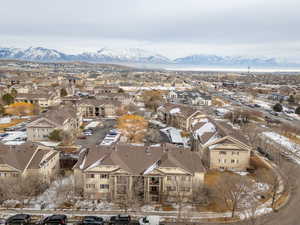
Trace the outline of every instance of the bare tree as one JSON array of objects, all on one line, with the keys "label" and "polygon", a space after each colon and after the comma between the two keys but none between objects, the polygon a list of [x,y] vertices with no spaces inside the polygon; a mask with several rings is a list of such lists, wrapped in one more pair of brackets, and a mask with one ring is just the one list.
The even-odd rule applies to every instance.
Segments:
[{"label": "bare tree", "polygon": [[193,197],[192,188],[192,184],[191,177],[187,176],[173,176],[168,182],[165,193],[164,193],[166,202],[167,201],[176,203],[177,209],[177,221],[181,221],[182,217],[182,213],[183,207],[186,202],[192,201]]},{"label": "bare tree", "polygon": [[276,210],[275,203],[276,203],[276,199],[279,193],[278,193],[280,189],[280,179],[278,175],[273,173],[273,171],[269,169],[263,168],[261,168],[257,170],[256,173],[257,180],[263,183],[265,183],[269,185],[269,189],[271,196],[271,206],[273,210]]},{"label": "bare tree", "polygon": [[226,173],[222,175],[216,185],[215,192],[216,190],[216,196],[217,196],[221,199],[222,199],[227,208],[231,211],[231,216],[234,217],[235,213],[238,208],[239,204],[251,186],[248,179],[243,176],[235,175]]}]

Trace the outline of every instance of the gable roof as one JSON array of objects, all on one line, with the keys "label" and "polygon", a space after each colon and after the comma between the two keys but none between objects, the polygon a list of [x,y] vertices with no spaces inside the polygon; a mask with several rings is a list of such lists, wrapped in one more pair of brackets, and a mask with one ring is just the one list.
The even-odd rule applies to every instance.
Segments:
[{"label": "gable roof", "polygon": [[169,144],[165,146],[135,146],[127,144],[116,144],[113,148],[104,146],[90,148],[84,157],[80,157],[80,159],[74,168],[78,168],[86,171],[92,165],[100,159],[99,165],[109,165],[116,166],[120,169],[122,169],[132,174],[142,174],[150,167],[155,163],[159,162],[159,167],[178,167],[183,169],[192,173],[197,172],[201,172],[205,171],[200,158],[198,154],[189,150],[180,148]]},{"label": "gable roof", "polygon": [[[215,149],[224,150],[239,150],[250,151],[251,149],[251,147],[230,136],[226,136],[209,143],[210,144],[203,146],[206,148],[210,148],[211,150]],[[235,146],[238,148],[236,149],[235,149],[231,146]]]},{"label": "gable roof", "polygon": [[[58,154],[58,152],[50,148],[38,146],[37,144],[31,142],[27,142],[23,144],[16,146],[9,146],[1,144],[0,145],[0,165],[5,164],[20,171],[21,172],[26,170],[27,169],[38,169],[42,160],[50,160],[56,154]],[[47,156],[46,158],[44,157]]]}]

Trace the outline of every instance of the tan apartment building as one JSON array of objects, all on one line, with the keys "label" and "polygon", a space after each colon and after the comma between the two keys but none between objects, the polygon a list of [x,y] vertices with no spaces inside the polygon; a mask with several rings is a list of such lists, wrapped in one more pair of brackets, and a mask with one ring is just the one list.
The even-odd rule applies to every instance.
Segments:
[{"label": "tan apartment building", "polygon": [[179,191],[184,197],[184,201],[189,201],[193,196],[201,187],[204,181],[205,168],[203,166],[199,154],[182,148],[178,149],[176,146],[168,144],[163,146],[149,147],[117,144],[113,147],[93,147],[81,153],[79,160],[74,167],[75,183],[77,190],[81,190],[86,198],[95,199],[122,200],[131,199],[139,195],[145,202],[156,202],[168,200],[173,201]]},{"label": "tan apartment building", "polygon": [[65,131],[74,132],[78,130],[82,123],[82,116],[73,106],[69,105],[64,106],[62,105],[47,112],[48,113],[43,114],[39,117],[27,125],[27,137],[29,141],[44,141],[48,140],[48,137],[51,132],[56,129]]},{"label": "tan apartment building", "polygon": [[193,144],[192,149],[200,153],[205,166],[209,169],[231,170],[240,171],[244,171],[250,167],[251,146],[247,145],[247,140],[237,133],[232,127],[227,124],[222,123],[224,122],[215,121],[209,118],[204,118],[206,119],[201,119],[196,123],[193,124],[192,132],[193,134]]},{"label": "tan apartment building", "polygon": [[22,178],[26,178],[26,176],[35,175],[39,175],[45,182],[50,183],[52,179],[56,176],[59,170],[60,166],[59,159],[60,159],[59,152],[51,148],[37,145],[31,142],[27,142],[23,144],[15,146],[0,145],[0,179],[8,179],[21,177]]},{"label": "tan apartment building", "polygon": [[121,102],[117,101],[106,100],[88,99],[83,99],[85,100],[78,101],[77,106],[78,110],[82,115],[84,117],[98,117],[103,118],[112,117],[116,117],[117,110],[122,106]]},{"label": "tan apartment building", "polygon": [[192,107],[176,104],[166,103],[158,108],[157,111],[158,117],[162,122],[174,127],[178,128],[183,130],[190,131],[195,120],[199,120],[201,118],[205,118],[206,116],[200,111],[199,110]]}]

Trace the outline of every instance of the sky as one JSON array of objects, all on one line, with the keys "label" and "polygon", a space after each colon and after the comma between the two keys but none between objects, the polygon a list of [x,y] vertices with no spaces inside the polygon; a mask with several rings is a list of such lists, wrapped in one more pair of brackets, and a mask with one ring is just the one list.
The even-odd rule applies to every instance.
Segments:
[{"label": "sky", "polygon": [[193,54],[210,54],[236,56],[251,56],[284,58],[293,61],[300,62],[300,0],[294,0],[146,0],[28,0],[24,1],[16,0],[3,0],[0,6],[0,46],[26,48],[30,46],[52,48],[69,53],[78,53],[88,51],[95,51],[104,47],[119,48],[141,48],[159,53],[171,58],[181,57]]}]

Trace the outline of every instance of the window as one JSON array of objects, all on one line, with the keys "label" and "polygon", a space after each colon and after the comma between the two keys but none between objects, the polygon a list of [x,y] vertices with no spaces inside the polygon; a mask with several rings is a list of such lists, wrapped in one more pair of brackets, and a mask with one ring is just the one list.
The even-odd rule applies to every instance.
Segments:
[{"label": "window", "polygon": [[235,163],[235,160],[233,159],[231,159],[231,163]]},{"label": "window", "polygon": [[232,155],[239,155],[239,151],[232,151]]},{"label": "window", "polygon": [[175,191],[176,189],[176,187],[172,186],[167,186],[167,191]]},{"label": "window", "polygon": [[102,179],[108,179],[108,174],[101,174],[100,177]]},{"label": "window", "polygon": [[95,184],[86,184],[86,188],[89,189],[94,189],[96,187]]},{"label": "window", "polygon": [[95,178],[95,174],[86,174],[86,178]]},{"label": "window", "polygon": [[191,190],[190,187],[180,187],[180,191],[189,192]]},{"label": "window", "polygon": [[107,184],[100,184],[100,189],[109,189],[109,185]]},{"label": "window", "polygon": [[171,176],[167,176],[167,180],[170,181],[172,180],[172,177]]},{"label": "window", "polygon": [[225,155],[226,155],[226,152],[224,151],[220,151],[219,154],[222,155],[220,154]]}]

